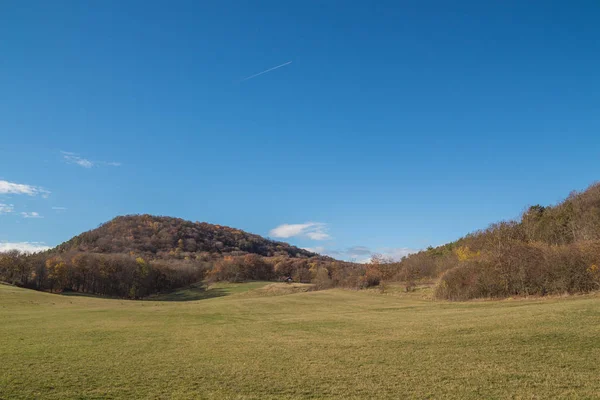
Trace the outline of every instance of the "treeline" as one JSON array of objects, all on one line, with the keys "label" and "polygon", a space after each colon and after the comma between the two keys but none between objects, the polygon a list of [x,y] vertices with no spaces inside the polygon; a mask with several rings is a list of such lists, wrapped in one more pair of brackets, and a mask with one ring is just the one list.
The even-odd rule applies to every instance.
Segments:
[{"label": "treeline", "polygon": [[304,258],[276,257],[262,257],[252,254],[242,256],[228,256],[216,261],[207,276],[209,280],[237,282],[252,280],[282,280],[290,278],[295,282],[308,283],[314,283],[317,289],[324,289],[334,287],[342,287],[356,289],[379,285],[381,278],[380,270],[370,265],[357,264],[319,257]]},{"label": "treeline", "polygon": [[34,254],[28,254],[13,251],[0,254],[0,280],[32,289],[54,292],[72,291],[135,299],[143,298],[152,294],[171,291],[207,279],[214,282],[218,281],[239,282],[254,280],[282,281],[291,278],[294,282],[313,283],[316,289],[325,289],[335,287],[358,289],[378,285],[382,277],[379,269],[375,266],[338,261],[321,257],[301,258],[293,258],[284,256],[264,257],[254,254],[248,254],[241,256],[210,257],[164,260],[160,259],[148,260],[138,256],[119,254],[80,253],[82,252],[58,253],[51,251]]},{"label": "treeline", "polygon": [[519,220],[496,223],[484,230],[473,233],[455,242],[408,256],[400,262],[386,265],[394,280],[415,281],[421,279],[440,278],[435,293],[438,298],[457,300],[492,297],[506,297],[518,295],[541,295],[586,292],[600,289],[600,184],[593,184],[585,192],[572,192],[567,199],[552,208],[536,205],[528,208]]},{"label": "treeline", "polygon": [[165,292],[197,282],[203,279],[208,268],[206,263],[188,260],[173,262],[162,260],[146,260],[141,257],[136,257],[120,254],[66,253],[56,255],[49,252],[33,254],[26,254],[15,251],[0,254],[0,280],[27,288],[56,292],[72,291],[135,299],[143,298],[151,294]]},{"label": "treeline", "polygon": [[[117,217],[95,229],[83,233],[49,251],[35,254],[22,254],[14,251],[0,254],[0,281],[6,281],[20,286],[47,291],[74,291],[129,298],[142,298],[152,294],[176,289],[203,280],[208,273],[213,280],[277,279],[274,260],[289,259],[332,261],[332,259],[284,243],[271,240],[233,228],[205,223],[187,221],[177,218],[146,215],[130,215]],[[307,276],[300,267],[298,276]]]},{"label": "treeline", "polygon": [[600,184],[595,184],[582,193],[574,192],[564,201],[553,207],[533,206],[528,208],[519,220],[501,222],[451,243],[412,254],[398,262],[375,257],[370,264],[365,265],[339,261],[231,228],[147,215],[118,217],[96,229],[78,236],[51,251],[30,255],[13,252],[0,254],[0,280],[40,290],[57,291],[69,290],[132,298],[142,298],[150,294],[172,290],[207,278],[213,281],[280,280],[291,278],[297,282],[314,283],[317,289],[336,287],[358,289],[378,285],[382,282],[404,281],[409,289],[418,281],[425,279],[439,281],[434,294],[439,298],[454,300],[522,295],[540,295],[585,292],[600,289]]}]

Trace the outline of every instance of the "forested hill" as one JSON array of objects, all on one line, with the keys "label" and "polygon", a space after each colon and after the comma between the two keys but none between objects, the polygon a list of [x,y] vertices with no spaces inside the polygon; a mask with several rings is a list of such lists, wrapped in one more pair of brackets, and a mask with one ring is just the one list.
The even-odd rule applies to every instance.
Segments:
[{"label": "forested hill", "polygon": [[95,229],[83,233],[58,246],[57,250],[61,253],[69,252],[114,253],[145,255],[150,258],[166,259],[176,255],[179,259],[186,255],[205,253],[228,255],[256,254],[262,256],[312,257],[317,255],[306,250],[281,242],[269,240],[255,234],[251,234],[238,229],[201,222],[193,222],[171,217],[146,215],[135,215],[119,216]]},{"label": "forested hill", "polygon": [[440,278],[435,294],[441,298],[460,300],[485,297],[505,297],[517,295],[538,295],[586,292],[600,289],[600,183],[595,183],[582,192],[573,192],[563,201],[553,206],[534,205],[527,208],[520,219],[491,224],[487,229],[472,233],[454,242],[435,248],[430,248],[407,257],[392,269],[398,278],[412,280],[423,278]]},{"label": "forested hill", "polygon": [[[95,229],[83,233],[49,251],[32,254],[14,252],[0,253],[0,281],[34,289],[54,291],[74,291],[130,298],[142,298],[155,293],[169,291],[207,279],[214,281],[274,280],[292,276],[295,281],[308,282],[320,275],[322,284],[331,285],[329,278],[323,277],[323,271],[328,272],[325,265],[333,265],[342,268],[344,264],[282,242],[277,242],[233,228],[205,223],[191,222],[176,218],[145,215],[130,215],[117,217]],[[357,270],[356,279],[360,277]]]}]

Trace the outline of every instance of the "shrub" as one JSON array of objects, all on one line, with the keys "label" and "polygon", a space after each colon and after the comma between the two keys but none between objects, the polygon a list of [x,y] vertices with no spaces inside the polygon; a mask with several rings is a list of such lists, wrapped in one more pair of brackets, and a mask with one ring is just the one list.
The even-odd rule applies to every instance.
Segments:
[{"label": "shrub", "polygon": [[327,289],[332,287],[333,282],[329,276],[329,272],[328,272],[327,268],[322,267],[318,267],[316,271],[315,277],[312,279],[312,283],[314,283],[317,290]]}]

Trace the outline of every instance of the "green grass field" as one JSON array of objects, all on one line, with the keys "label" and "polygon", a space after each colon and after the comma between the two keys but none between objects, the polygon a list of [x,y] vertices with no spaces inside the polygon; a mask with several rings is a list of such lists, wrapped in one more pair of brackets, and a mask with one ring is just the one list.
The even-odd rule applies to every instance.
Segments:
[{"label": "green grass field", "polygon": [[516,300],[457,303],[429,301],[426,291],[409,294],[335,290],[302,293],[302,287],[291,290],[283,284],[254,283],[235,285],[221,285],[208,290],[193,288],[149,301],[132,301],[48,294],[0,285],[0,399],[181,399],[216,398],[247,399],[326,398],[362,398],[539,399],[600,398],[600,297],[596,295],[536,300]]}]

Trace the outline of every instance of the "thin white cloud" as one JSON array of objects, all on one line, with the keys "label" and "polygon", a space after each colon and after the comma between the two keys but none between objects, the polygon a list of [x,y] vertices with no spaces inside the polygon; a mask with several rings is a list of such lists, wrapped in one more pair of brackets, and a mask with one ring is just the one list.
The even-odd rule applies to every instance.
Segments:
[{"label": "thin white cloud", "polygon": [[404,257],[414,253],[418,252],[419,250],[403,247],[397,248],[381,248],[379,254],[386,258],[389,258],[395,261],[399,261]]},{"label": "thin white cloud", "polygon": [[112,166],[116,167],[121,166],[120,162],[93,161],[82,157],[78,154],[73,152],[61,151],[63,158],[67,163],[71,164],[75,164],[80,166],[84,168],[91,168],[95,166],[105,165],[106,166]]},{"label": "thin white cloud", "polygon": [[7,194],[24,194],[32,196],[36,194],[36,189],[32,186],[24,184],[19,184],[6,181],[0,179],[0,193]]},{"label": "thin white cloud", "polygon": [[35,196],[40,195],[45,198],[49,197],[50,192],[40,187],[25,184],[21,184],[5,181],[7,180],[0,180],[0,194],[13,194]]},{"label": "thin white cloud", "polygon": [[370,249],[364,246],[354,246],[344,249],[334,249],[321,246],[305,248],[306,250],[321,254],[343,259],[350,260],[364,259],[368,261],[373,253]]},{"label": "thin white cloud", "polygon": [[8,204],[0,203],[0,214],[6,214],[14,212],[14,205],[12,204]]},{"label": "thin white cloud", "polygon": [[295,236],[298,236],[304,232],[308,227],[312,226],[312,223],[308,223],[304,224],[283,224],[275,228],[270,231],[270,235],[275,237],[282,238],[287,238]]},{"label": "thin white cloud", "polygon": [[65,207],[57,207],[55,206],[50,208],[52,208],[52,210],[63,211],[67,210],[67,208]]},{"label": "thin white cloud", "polygon": [[313,253],[322,254],[324,254],[326,251],[325,247],[319,246],[315,246],[317,247],[307,247],[302,249],[309,251]]},{"label": "thin white cloud", "polygon": [[288,61],[288,62],[282,64],[268,69],[258,73],[245,78],[240,81],[240,83],[254,78],[266,73],[270,72],[277,69],[288,65],[292,63],[292,61]]},{"label": "thin white cloud", "polygon": [[51,248],[42,242],[0,242],[0,252],[6,252],[12,250],[17,250],[23,252],[29,253],[33,253],[47,250]]},{"label": "thin white cloud", "polygon": [[340,259],[348,260],[360,263],[369,263],[372,257],[376,255],[381,257],[384,259],[394,261],[400,261],[403,257],[418,251],[418,250],[407,248],[381,248],[373,250],[365,246],[354,246],[343,249],[334,249],[318,246],[314,247],[305,248],[306,250]]},{"label": "thin white cloud", "polygon": [[368,247],[364,246],[352,246],[346,250],[347,253],[358,255],[370,255],[373,253],[372,252]]},{"label": "thin white cloud", "polygon": [[301,224],[283,224],[271,230],[269,235],[278,238],[302,237],[306,237],[313,240],[327,240],[332,238],[327,232],[327,224],[319,222],[308,222]]},{"label": "thin white cloud", "polygon": [[37,212],[22,212],[20,213],[23,218],[44,218]]},{"label": "thin white cloud", "polygon": [[67,163],[74,164],[78,165],[85,168],[90,168],[94,166],[93,162],[87,159],[81,157],[75,153],[67,152],[62,151],[61,153],[63,154],[63,158]]},{"label": "thin white cloud", "polygon": [[306,236],[310,239],[319,241],[322,240],[327,240],[331,238],[331,236],[325,232],[320,231],[316,231],[314,232],[310,232],[306,233]]},{"label": "thin white cloud", "polygon": [[[362,263],[367,263],[371,262],[373,256],[376,256],[385,260],[396,262],[400,261],[404,257],[414,253],[418,252],[418,250],[403,247],[401,248],[381,248],[374,251],[371,251],[368,253],[357,251],[357,247],[361,249],[361,246],[356,246],[353,248],[348,249],[350,258],[358,261],[355,262]],[[365,246],[364,249],[368,249]],[[368,257],[364,256],[368,255]]]},{"label": "thin white cloud", "polygon": [[86,159],[78,159],[74,161],[74,163],[81,166],[85,168],[91,168],[94,164],[90,161]]}]

